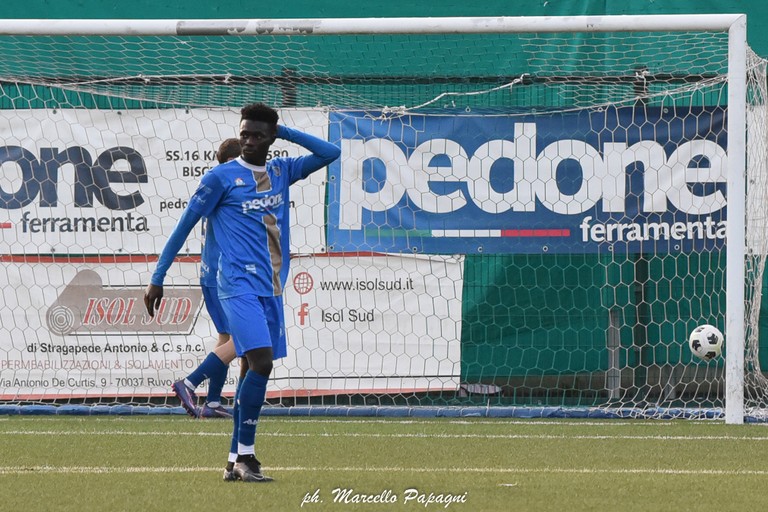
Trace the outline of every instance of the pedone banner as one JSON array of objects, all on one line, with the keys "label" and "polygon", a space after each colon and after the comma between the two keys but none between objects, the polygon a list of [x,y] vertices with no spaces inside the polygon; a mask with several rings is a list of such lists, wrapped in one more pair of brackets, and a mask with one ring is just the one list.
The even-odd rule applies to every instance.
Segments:
[{"label": "pedone banner", "polygon": [[675,252],[718,249],[724,245],[727,168],[725,110],[721,108],[608,107],[598,109],[518,115],[408,115],[386,118],[375,112],[332,112],[328,135],[341,143],[342,158],[329,167],[329,210],[328,243],[332,251],[361,250],[437,254],[522,253]]},{"label": "pedone banner", "polygon": [[[0,254],[48,254],[159,253],[204,173],[216,165],[216,150],[224,139],[237,136],[239,113],[236,109],[95,110],[91,109],[3,110],[0,116]],[[325,249],[324,230],[315,220],[324,218],[325,173],[318,172],[291,187],[292,217],[292,251],[316,253]],[[323,138],[327,137],[327,113],[310,109],[286,109],[279,112],[282,123]],[[277,140],[269,157],[298,156],[307,152],[303,148],[283,140]],[[201,236],[188,239],[184,252],[199,253]]]}]

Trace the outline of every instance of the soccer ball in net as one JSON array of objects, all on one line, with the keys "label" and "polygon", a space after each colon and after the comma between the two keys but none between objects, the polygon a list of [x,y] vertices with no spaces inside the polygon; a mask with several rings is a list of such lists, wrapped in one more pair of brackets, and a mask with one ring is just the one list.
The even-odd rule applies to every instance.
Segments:
[{"label": "soccer ball in net", "polygon": [[689,337],[689,345],[693,355],[706,361],[709,361],[719,356],[722,352],[724,337],[722,333],[717,327],[707,324],[696,327],[691,333]]}]

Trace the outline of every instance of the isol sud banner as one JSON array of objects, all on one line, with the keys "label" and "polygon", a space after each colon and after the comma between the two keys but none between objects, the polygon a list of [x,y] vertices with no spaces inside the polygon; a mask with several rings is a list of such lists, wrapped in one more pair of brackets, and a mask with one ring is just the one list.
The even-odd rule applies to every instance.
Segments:
[{"label": "isol sud banner", "polygon": [[[148,317],[141,297],[152,266],[135,262],[112,264],[0,264],[6,306],[0,309],[0,400],[167,395],[171,383],[192,371],[214,345],[215,335],[197,283],[197,263],[175,263],[165,284],[166,298],[154,318]],[[296,257],[285,295],[288,356],[276,364],[269,394],[291,395],[324,392],[353,392],[456,389],[459,380],[461,296],[463,264],[461,258],[380,256],[379,257]],[[235,361],[224,391],[233,394],[238,367]]]},{"label": "isol sud banner", "polygon": [[273,383],[280,388],[310,392],[342,391],[347,392],[395,392],[457,389],[460,376],[460,350],[463,261],[462,257],[390,255],[370,256],[345,256],[321,255],[293,258],[290,280],[285,293],[287,330],[289,343],[288,357],[275,366]]},{"label": "isol sud banner", "polygon": [[148,316],[143,303],[143,290],[152,268],[146,262],[100,265],[94,262],[80,264],[0,263],[0,282],[5,294],[4,307],[0,309],[0,399],[73,398],[78,397],[164,395],[175,378],[192,370],[213,342],[211,323],[203,307],[202,294],[196,283],[198,264],[177,263],[166,281],[164,304],[153,319]]}]

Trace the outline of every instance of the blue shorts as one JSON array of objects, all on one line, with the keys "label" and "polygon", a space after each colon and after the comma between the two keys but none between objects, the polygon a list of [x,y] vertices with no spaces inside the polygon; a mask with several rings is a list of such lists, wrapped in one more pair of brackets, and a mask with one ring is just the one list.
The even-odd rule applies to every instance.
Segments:
[{"label": "blue shorts", "polygon": [[226,314],[222,308],[220,300],[218,296],[216,287],[202,286],[202,290],[205,306],[213,322],[216,329],[219,334],[230,334],[230,329]]},{"label": "blue shorts", "polygon": [[266,297],[261,297],[254,295],[244,295],[219,300],[227,317],[237,354],[240,358],[247,352],[254,349],[272,347],[273,359],[284,358],[287,354],[287,347],[282,296]]}]

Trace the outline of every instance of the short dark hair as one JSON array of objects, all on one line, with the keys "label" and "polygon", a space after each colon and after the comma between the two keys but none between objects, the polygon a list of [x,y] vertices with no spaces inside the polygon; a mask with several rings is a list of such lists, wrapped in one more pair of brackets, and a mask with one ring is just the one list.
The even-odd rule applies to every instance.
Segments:
[{"label": "short dark hair", "polygon": [[241,148],[239,140],[236,138],[229,138],[222,142],[216,154],[217,161],[221,164],[241,155]]},{"label": "short dark hair", "polygon": [[279,116],[276,110],[262,103],[254,103],[244,106],[241,110],[241,120],[262,121],[274,125],[278,123]]}]

